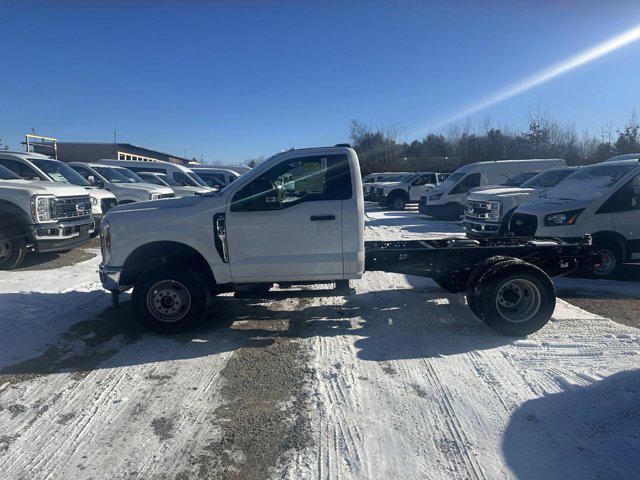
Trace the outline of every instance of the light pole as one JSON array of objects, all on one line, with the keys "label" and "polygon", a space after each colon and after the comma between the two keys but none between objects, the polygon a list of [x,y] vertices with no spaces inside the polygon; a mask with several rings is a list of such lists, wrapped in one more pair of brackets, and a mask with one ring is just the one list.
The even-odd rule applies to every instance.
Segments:
[{"label": "light pole", "polygon": [[117,130],[114,130],[113,134],[114,138],[114,159],[118,159],[117,150],[117,134],[118,134]]}]

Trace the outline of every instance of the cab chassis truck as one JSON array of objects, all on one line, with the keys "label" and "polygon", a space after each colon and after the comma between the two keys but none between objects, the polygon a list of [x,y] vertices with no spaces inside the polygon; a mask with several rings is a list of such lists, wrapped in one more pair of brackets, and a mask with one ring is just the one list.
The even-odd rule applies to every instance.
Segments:
[{"label": "cab chassis truck", "polygon": [[153,330],[165,334],[183,332],[203,319],[211,295],[234,291],[268,291],[274,283],[284,288],[293,285],[335,283],[337,293],[350,293],[349,281],[361,277],[365,271],[381,271],[428,277],[449,292],[464,292],[470,309],[480,320],[501,333],[513,336],[525,336],[542,328],[550,319],[555,307],[556,295],[551,277],[572,273],[583,263],[598,263],[601,259],[593,251],[589,235],[574,244],[557,239],[513,238],[364,241],[364,203],[357,154],[347,146],[339,146],[287,151],[270,158],[226,188],[210,194],[124,205],[112,209],[103,220],[101,232],[102,262],[99,269],[101,281],[117,305],[120,293],[133,287],[132,304],[140,320]]}]

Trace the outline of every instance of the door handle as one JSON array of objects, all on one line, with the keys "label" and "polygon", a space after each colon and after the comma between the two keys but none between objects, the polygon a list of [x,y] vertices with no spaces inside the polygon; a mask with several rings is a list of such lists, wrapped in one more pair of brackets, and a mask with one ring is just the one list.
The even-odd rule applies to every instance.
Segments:
[{"label": "door handle", "polygon": [[310,217],[310,221],[326,221],[335,220],[335,215],[325,215],[323,216],[312,216]]}]

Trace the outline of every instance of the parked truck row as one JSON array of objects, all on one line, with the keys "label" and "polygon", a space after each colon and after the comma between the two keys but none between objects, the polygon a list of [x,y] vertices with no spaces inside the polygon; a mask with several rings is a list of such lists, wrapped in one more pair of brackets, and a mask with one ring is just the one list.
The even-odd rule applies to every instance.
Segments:
[{"label": "parked truck row", "polygon": [[92,163],[75,162],[64,163],[38,153],[0,151],[0,270],[18,268],[28,253],[62,252],[86,244],[92,235],[98,234],[102,218],[115,205],[208,193],[224,187],[237,179],[239,175],[231,169],[201,166],[197,168],[210,181],[205,181],[189,168],[165,162],[122,161],[105,159]]}]

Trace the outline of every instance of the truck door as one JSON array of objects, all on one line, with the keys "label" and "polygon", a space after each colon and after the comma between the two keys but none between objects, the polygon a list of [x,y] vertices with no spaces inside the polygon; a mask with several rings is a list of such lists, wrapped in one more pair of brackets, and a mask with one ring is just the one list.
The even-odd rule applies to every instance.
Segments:
[{"label": "truck door", "polygon": [[640,216],[640,173],[630,179],[614,193],[611,196],[603,205],[597,213],[610,213],[612,216],[613,224],[616,232],[623,236],[627,241],[627,245],[633,258],[640,258]]},{"label": "truck door", "polygon": [[410,191],[410,200],[413,202],[418,202],[420,199],[427,191],[435,186],[437,182],[436,175],[434,174],[425,174],[420,176],[413,180],[411,184]]},{"label": "truck door", "polygon": [[347,155],[329,155],[290,157],[273,166],[232,193],[226,209],[226,226],[229,261],[233,282],[243,282],[339,279],[343,274],[342,241],[342,202],[352,196],[349,164]]}]

